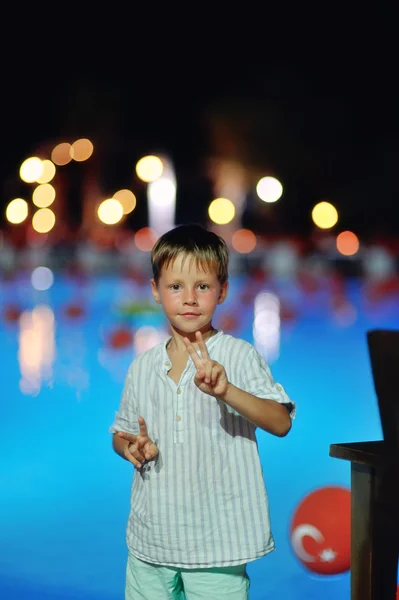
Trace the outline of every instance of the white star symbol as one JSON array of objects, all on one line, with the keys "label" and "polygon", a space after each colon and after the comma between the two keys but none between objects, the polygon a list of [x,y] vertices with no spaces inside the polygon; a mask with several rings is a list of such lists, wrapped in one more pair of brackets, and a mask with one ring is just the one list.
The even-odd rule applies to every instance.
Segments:
[{"label": "white star symbol", "polygon": [[337,553],[330,548],[326,548],[320,552],[319,556],[322,562],[333,562],[334,560],[337,555]]}]

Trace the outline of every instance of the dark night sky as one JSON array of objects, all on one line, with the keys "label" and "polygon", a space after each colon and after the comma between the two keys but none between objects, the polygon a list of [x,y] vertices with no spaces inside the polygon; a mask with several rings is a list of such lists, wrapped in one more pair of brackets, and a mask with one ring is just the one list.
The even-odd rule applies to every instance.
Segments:
[{"label": "dark night sky", "polygon": [[[181,25],[174,21],[172,30],[134,19],[133,13],[127,27],[123,29],[123,14],[107,23],[108,14],[102,16],[100,25],[70,18],[51,40],[27,25],[20,37],[24,46],[8,54],[2,78],[1,158],[0,169],[2,206],[6,206],[20,162],[45,139],[91,136],[103,139],[111,180],[125,177],[124,166],[112,169],[132,141],[138,158],[143,152],[166,149],[174,159],[181,188],[181,219],[189,218],[187,199],[194,197],[204,205],[193,218],[202,216],[208,199],[207,183],[202,175],[204,159],[216,150],[211,124],[223,122],[239,147],[240,159],[250,168],[266,167],[280,177],[286,188],[285,202],[281,204],[279,219],[282,229],[307,232],[310,208],[317,201],[327,197],[339,207],[343,225],[368,233],[397,234],[397,165],[399,161],[399,96],[397,81],[397,9],[382,3],[378,9],[326,7],[295,14],[289,13],[267,18],[256,11],[230,14],[226,20],[207,17],[201,22],[194,11]],[[53,67],[37,68],[44,56],[52,57]],[[29,67],[23,68],[23,49],[30,55]],[[109,42],[108,50],[100,44],[103,37]]]}]

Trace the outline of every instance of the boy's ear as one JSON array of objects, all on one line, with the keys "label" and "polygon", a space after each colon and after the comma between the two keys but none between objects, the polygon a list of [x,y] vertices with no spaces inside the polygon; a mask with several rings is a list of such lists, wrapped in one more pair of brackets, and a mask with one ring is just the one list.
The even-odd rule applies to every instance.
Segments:
[{"label": "boy's ear", "polygon": [[225,283],[221,285],[221,287],[218,300],[218,304],[222,304],[225,300],[228,292],[229,284],[227,280]]},{"label": "boy's ear", "polygon": [[160,304],[160,298],[155,280],[152,277],[151,282],[151,288],[152,294],[157,303]]}]

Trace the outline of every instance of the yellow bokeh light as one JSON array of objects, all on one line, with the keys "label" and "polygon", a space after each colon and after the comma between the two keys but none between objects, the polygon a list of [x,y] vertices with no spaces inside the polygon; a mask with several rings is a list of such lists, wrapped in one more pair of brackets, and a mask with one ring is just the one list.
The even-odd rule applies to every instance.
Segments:
[{"label": "yellow bokeh light", "polygon": [[256,187],[257,194],[261,200],[267,203],[273,203],[279,200],[283,192],[283,188],[281,183],[277,179],[273,177],[268,176],[260,179]]},{"label": "yellow bokeh light", "polygon": [[86,161],[93,153],[94,149],[93,143],[87,138],[83,138],[75,141],[72,145],[70,149],[70,155],[72,159],[78,162]]},{"label": "yellow bokeh light", "polygon": [[360,245],[359,240],[356,234],[350,231],[343,231],[337,236],[336,240],[336,244],[338,251],[342,254],[346,256],[351,256],[357,253],[359,249]]},{"label": "yellow bokeh light", "polygon": [[113,197],[119,201],[122,206],[124,214],[128,214],[132,212],[136,206],[136,198],[134,194],[128,189],[121,189],[116,192]]},{"label": "yellow bokeh light", "polygon": [[208,209],[208,213],[210,218],[214,223],[219,224],[226,224],[230,222],[234,219],[235,213],[235,207],[232,201],[226,198],[218,198],[212,201]]},{"label": "yellow bokeh light", "polygon": [[50,231],[54,227],[56,219],[54,213],[51,209],[47,208],[40,208],[33,216],[32,221],[32,225],[33,229],[39,233],[46,233]]},{"label": "yellow bokeh light", "polygon": [[26,182],[29,183],[35,182],[43,173],[43,165],[41,159],[37,157],[30,157],[23,162],[20,168],[19,174],[21,179]]},{"label": "yellow bokeh light", "polygon": [[122,219],[123,215],[123,208],[120,202],[114,198],[110,198],[103,201],[98,208],[98,217],[104,224],[111,225],[118,223]]},{"label": "yellow bokeh light", "polygon": [[6,217],[9,222],[14,224],[18,224],[23,222],[26,218],[28,214],[28,205],[26,201],[20,198],[16,198],[9,203],[6,209]]},{"label": "yellow bokeh light", "polygon": [[54,164],[51,160],[46,159],[42,161],[42,165],[43,169],[42,174],[35,181],[40,184],[44,184],[50,182],[54,177],[56,172],[56,168]]},{"label": "yellow bokeh light", "polygon": [[68,164],[72,160],[71,153],[71,144],[67,143],[68,142],[63,142],[54,147],[51,154],[51,159],[56,165],[61,166]]},{"label": "yellow bokeh light", "polygon": [[338,219],[338,213],[335,207],[331,203],[323,201],[314,206],[312,213],[312,218],[315,225],[322,229],[328,229],[332,227],[337,223]]},{"label": "yellow bokeh light", "polygon": [[142,181],[147,182],[151,182],[156,180],[162,175],[163,171],[163,165],[162,161],[158,156],[149,155],[142,158],[137,162],[136,167],[136,174]]},{"label": "yellow bokeh light", "polygon": [[32,195],[32,200],[35,205],[40,208],[45,208],[51,205],[55,198],[56,194],[54,187],[51,184],[47,183],[45,184],[41,184],[36,187]]}]

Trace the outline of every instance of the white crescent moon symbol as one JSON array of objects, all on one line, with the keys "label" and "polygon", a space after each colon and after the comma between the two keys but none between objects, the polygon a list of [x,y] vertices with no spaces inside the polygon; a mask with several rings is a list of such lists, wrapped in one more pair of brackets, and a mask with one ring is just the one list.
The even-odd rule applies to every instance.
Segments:
[{"label": "white crescent moon symbol", "polygon": [[313,526],[309,524],[304,524],[295,528],[292,533],[291,538],[292,545],[295,552],[300,559],[306,562],[314,562],[315,558],[306,552],[303,547],[302,541],[305,536],[312,537],[316,542],[321,543],[325,541],[325,539],[320,530]]}]

